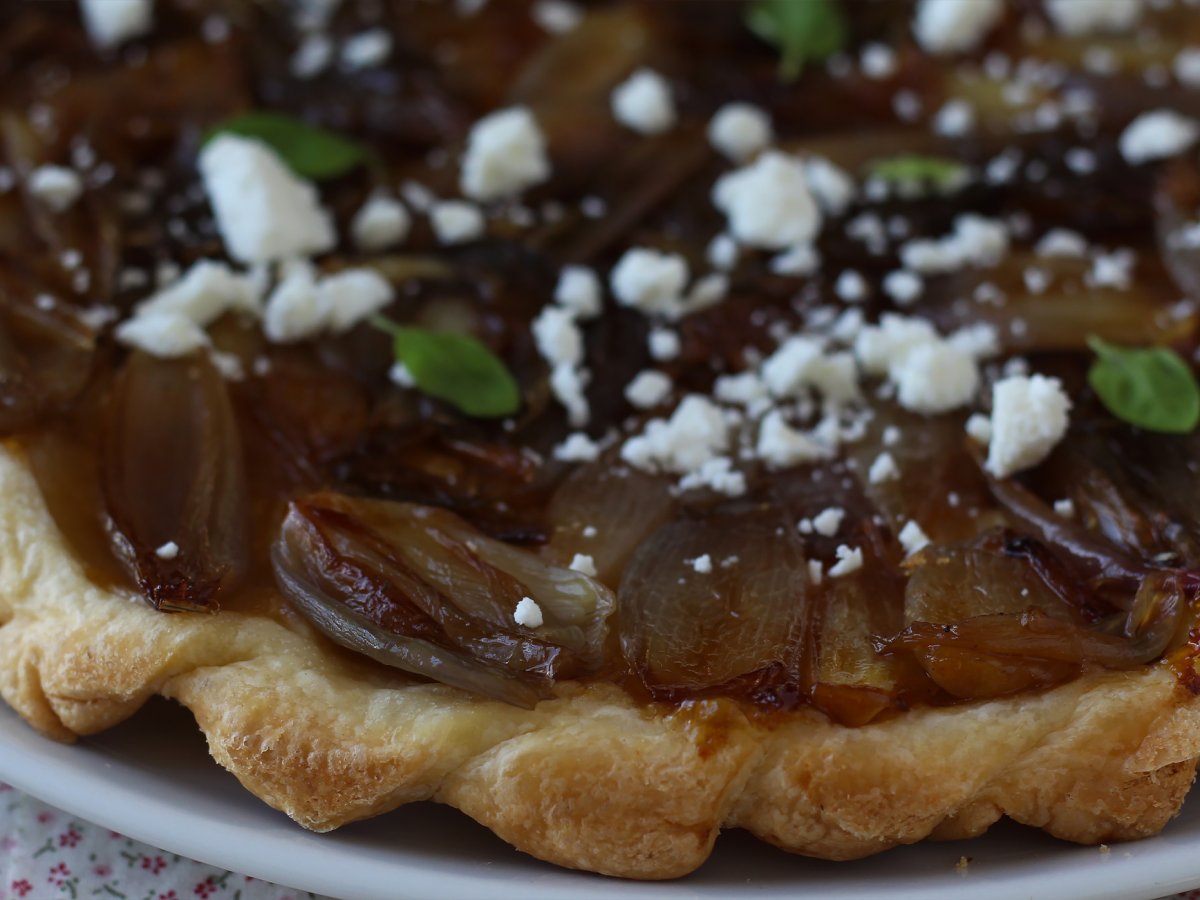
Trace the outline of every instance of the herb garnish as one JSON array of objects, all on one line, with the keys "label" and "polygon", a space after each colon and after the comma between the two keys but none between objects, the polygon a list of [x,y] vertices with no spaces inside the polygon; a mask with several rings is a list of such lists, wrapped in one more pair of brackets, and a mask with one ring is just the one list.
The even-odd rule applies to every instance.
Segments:
[{"label": "herb garnish", "polygon": [[1200,387],[1189,365],[1175,351],[1164,347],[1130,348],[1116,346],[1091,335],[1087,343],[1098,356],[1088,372],[1088,381],[1108,410],[1121,420],[1149,431],[1172,433],[1186,433],[1192,431],[1200,421]]},{"label": "herb garnish", "polygon": [[757,0],[750,6],[745,18],[746,26],[763,40],[777,47],[780,52],[780,79],[794,82],[808,61],[821,61],[843,48],[847,39],[847,25],[843,14],[836,0]]},{"label": "herb garnish", "polygon": [[970,178],[968,167],[958,160],[917,154],[905,154],[875,161],[867,166],[869,176],[881,179],[897,186],[912,186],[929,185],[940,191],[947,192],[961,188]]},{"label": "herb garnish", "polygon": [[369,152],[364,146],[334,133],[280,113],[258,111],[238,115],[215,126],[208,135],[208,140],[220,133],[229,133],[261,140],[272,148],[297,175],[309,179],[320,180],[339,177],[365,162]]},{"label": "herb garnish", "polygon": [[373,317],[370,324],[392,335],[395,360],[404,365],[419,390],[451,404],[467,415],[477,417],[501,417],[517,412],[522,398],[517,383],[503,362],[477,339],[465,334],[398,325],[383,317]]}]

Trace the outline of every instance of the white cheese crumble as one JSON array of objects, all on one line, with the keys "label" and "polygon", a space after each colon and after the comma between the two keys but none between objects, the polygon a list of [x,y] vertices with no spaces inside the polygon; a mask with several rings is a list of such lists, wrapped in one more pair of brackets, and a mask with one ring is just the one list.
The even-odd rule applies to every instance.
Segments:
[{"label": "white cheese crumble", "polygon": [[868,481],[872,484],[879,484],[898,479],[901,474],[892,454],[885,451],[880,453],[872,463],[868,473]]},{"label": "white cheese crumble", "polygon": [[120,343],[140,349],[153,355],[166,358],[180,357],[211,345],[206,332],[187,316],[177,313],[159,313],[155,314],[135,316],[118,325],[113,333]]},{"label": "white cheese crumble", "polygon": [[617,302],[622,305],[635,308],[646,314],[670,315],[680,306],[683,291],[688,279],[688,264],[681,255],[667,254],[645,247],[635,247],[626,251],[610,273],[610,285]]},{"label": "white cheese crumble", "polygon": [[803,161],[809,189],[823,211],[832,215],[840,215],[848,208],[855,198],[856,186],[853,178],[841,168],[826,158],[815,156],[809,156]]},{"label": "white cheese crumble", "polygon": [[1042,461],[1066,433],[1069,422],[1068,414],[1071,404],[1058,379],[1035,374],[1031,376],[1015,375],[1004,378],[993,386],[992,432],[986,466],[993,475],[1002,478],[1036,465]]},{"label": "white cheese crumble", "polygon": [[870,296],[870,289],[864,277],[855,270],[847,269],[840,273],[835,283],[834,290],[839,299],[849,303],[862,303]]},{"label": "white cheese crumble", "polygon": [[169,541],[156,548],[155,553],[159,558],[166,560],[172,560],[178,557],[180,549],[177,543],[173,541]]},{"label": "white cheese crumble", "polygon": [[81,9],[88,34],[94,45],[103,49],[112,48],[128,40],[150,32],[153,22],[153,0],[80,0]]},{"label": "white cheese crumble", "polygon": [[706,259],[713,268],[723,271],[730,271],[736,266],[739,254],[739,249],[736,241],[729,235],[725,233],[720,233],[711,240],[706,249]]},{"label": "white cheese crumble", "polygon": [[356,213],[351,223],[351,234],[357,247],[368,252],[377,252],[397,246],[406,238],[411,226],[411,218],[405,206],[398,200],[383,193],[373,193]]},{"label": "white cheese crumble", "polygon": [[54,165],[42,165],[32,171],[28,177],[28,187],[33,196],[50,208],[53,212],[60,213],[71,207],[82,194],[84,185],[79,174],[70,168]]},{"label": "white cheese crumble", "polygon": [[679,490],[684,491],[707,489],[732,497],[744,494],[747,488],[746,480],[744,474],[734,469],[731,460],[725,456],[718,456],[707,461],[697,468],[684,474],[680,479],[678,485]]},{"label": "white cheese crumble", "polygon": [[581,427],[587,424],[590,418],[590,408],[585,395],[585,389],[590,379],[590,374],[587,370],[573,364],[565,363],[554,366],[551,371],[550,380],[551,392],[567,411],[569,423],[574,427]]},{"label": "white cheese crumble", "polygon": [[482,211],[473,203],[456,200],[434,202],[429,212],[430,224],[439,242],[444,245],[454,245],[475,240],[483,235],[485,228],[485,221]]},{"label": "white cheese crumble", "polygon": [[388,305],[394,298],[394,290],[391,284],[376,271],[365,268],[351,268],[321,278],[316,285],[320,304],[327,311],[329,327],[335,333],[345,332]]},{"label": "white cheese crumble", "polygon": [[920,345],[913,349],[893,372],[893,378],[897,386],[897,399],[905,409],[928,415],[946,412],[970,403],[978,389],[980,377],[977,361],[970,353],[946,339]]},{"label": "white cheese crumble", "polygon": [[934,116],[932,126],[935,133],[945,137],[963,137],[970,133],[974,127],[976,115],[974,109],[968,101],[958,98],[947,101]]},{"label": "white cheese crumble", "polygon": [[681,351],[681,340],[677,332],[664,328],[653,328],[648,335],[648,348],[651,358],[657,361],[669,361],[678,357]]},{"label": "white cheese crumble", "polygon": [[293,174],[279,156],[267,145],[257,140],[230,134],[220,134],[206,144],[199,155],[199,166],[206,192],[227,251],[236,259],[244,263],[264,262],[319,253],[332,248],[336,241],[332,220],[320,206],[316,187]]},{"label": "white cheese crumble", "polygon": [[803,277],[816,273],[821,264],[821,258],[815,247],[810,243],[804,243],[791,248],[773,257],[769,263],[769,269],[773,274],[786,276]]},{"label": "white cheese crumble", "polygon": [[703,554],[692,561],[692,567],[695,572],[699,574],[710,574],[713,570],[713,564],[710,554]]},{"label": "white cheese crumble", "polygon": [[1087,254],[1089,245],[1087,239],[1077,232],[1067,229],[1057,228],[1049,231],[1041,238],[1035,246],[1035,255],[1044,258],[1082,258]]},{"label": "white cheese crumble", "polygon": [[345,332],[384,307],[394,299],[394,290],[389,282],[373,270],[361,268],[346,270],[318,279],[312,266],[304,262],[290,264],[267,300],[263,316],[263,332],[272,343],[287,343],[309,339],[324,331]]},{"label": "white cheese crumble", "polygon": [[809,582],[815,586],[822,584],[824,575],[822,565],[819,560],[813,559],[807,560],[807,569]]},{"label": "white cheese crumble", "polygon": [[294,77],[304,80],[312,79],[328,69],[333,59],[335,48],[333,40],[325,33],[318,32],[306,35],[293,54],[289,62],[289,70]]},{"label": "white cheese crumble", "polygon": [[676,110],[670,86],[660,74],[650,69],[643,68],[633,73],[629,78],[614,89],[610,98],[614,116],[619,123],[641,134],[652,135],[663,133],[673,127],[676,121]]},{"label": "white cheese crumble", "polygon": [[1195,144],[1200,135],[1200,123],[1195,119],[1170,110],[1162,109],[1143,113],[1131,122],[1122,133],[1119,140],[1120,152],[1127,162],[1134,165],[1170,157],[1186,151]]},{"label": "white cheese crumble", "polygon": [[624,394],[629,403],[639,409],[648,409],[658,406],[669,397],[673,386],[671,378],[663,373],[652,370],[644,370],[634,377],[625,387]]},{"label": "white cheese crumble", "polygon": [[572,556],[569,566],[570,569],[581,573],[590,577],[595,577],[597,574],[594,558],[590,555],[577,553]]},{"label": "white cheese crumble", "polygon": [[696,470],[722,453],[728,445],[729,429],[721,409],[704,396],[692,394],[684,398],[669,419],[653,419],[648,422],[642,434],[627,439],[621,450],[622,459],[639,469],[650,471],[662,470],[678,474],[685,474]]},{"label": "white cheese crumble", "polygon": [[545,306],[532,323],[531,331],[540,355],[553,366],[563,364],[576,365],[582,362],[584,354],[583,334],[570,312],[555,306]]},{"label": "white cheese crumble", "polygon": [[521,597],[514,610],[513,617],[515,624],[529,628],[537,628],[542,626],[544,622],[543,612],[538,604],[530,597]]},{"label": "white cheese crumble", "polygon": [[199,260],[179,279],[150,297],[136,308],[137,316],[167,313],[185,316],[202,328],[230,311],[244,312],[254,316],[260,315],[264,284],[261,278],[236,272],[224,263],[211,260]]},{"label": "white cheese crumble", "polygon": [[919,551],[929,544],[930,540],[919,524],[914,520],[909,520],[898,534],[898,538],[907,555],[911,555]]},{"label": "white cheese crumble", "polygon": [[869,79],[880,80],[889,78],[897,71],[897,56],[895,50],[886,44],[878,43],[871,43],[864,46],[860,54],[860,67],[864,75]]},{"label": "white cheese crumble", "polygon": [[1177,54],[1171,66],[1176,79],[1183,85],[1190,88],[1200,88],[1200,47],[1186,47]]},{"label": "white cheese crumble", "polygon": [[602,289],[600,280],[593,269],[579,265],[567,265],[560,273],[553,296],[555,303],[569,311],[576,319],[585,320],[594,318],[602,312]]},{"label": "white cheese crumble", "polygon": [[567,462],[588,462],[595,461],[600,456],[600,445],[583,432],[573,432],[554,448],[553,455],[556,460]]},{"label": "white cheese crumble", "polygon": [[1069,36],[1079,36],[1096,32],[1123,33],[1132,28],[1141,17],[1143,0],[1043,0],[1045,11],[1057,30]]},{"label": "white cheese crumble", "polygon": [[1073,518],[1075,514],[1075,507],[1073,501],[1067,498],[1056,500],[1053,504],[1053,508],[1055,513],[1065,518]]},{"label": "white cheese crumble", "polygon": [[773,138],[772,124],[769,114],[760,107],[746,103],[729,103],[718,109],[708,124],[707,135],[713,148],[737,163],[744,162],[768,146]]},{"label": "white cheese crumble", "polygon": [[835,552],[837,560],[828,570],[828,576],[835,578],[842,577],[854,573],[862,568],[864,561],[861,548],[857,547],[852,548],[844,544],[838,546]]},{"label": "white cheese crumble", "polygon": [[990,417],[979,413],[972,413],[967,419],[964,427],[967,434],[978,443],[986,445],[991,442],[992,430]]},{"label": "white cheese crumble", "polygon": [[975,49],[1004,14],[1004,0],[919,0],[913,27],[914,34],[921,47],[929,53],[940,54],[962,53]]},{"label": "white cheese crumble", "polygon": [[804,163],[798,158],[776,151],[767,151],[749,165],[723,176],[716,182],[712,194],[713,203],[728,216],[730,233],[742,244],[768,249],[782,249],[808,243],[817,235],[821,225],[820,210],[810,190]]},{"label": "white cheese crumble", "polygon": [[795,429],[786,422],[781,411],[772,409],[764,417],[761,423],[755,450],[757,457],[772,469],[786,468],[794,465],[815,462],[832,458],[837,453],[833,446],[819,439],[815,434]]},{"label": "white cheese crumble", "polygon": [[840,527],[845,515],[844,509],[837,507],[830,507],[823,510],[812,518],[812,527],[818,533],[827,537],[832,537]]},{"label": "white cheese crumble", "polygon": [[916,302],[922,295],[924,288],[923,279],[915,273],[904,269],[899,269],[888,273],[883,279],[882,286],[885,293],[900,306],[907,306]]},{"label": "white cheese crumble", "polygon": [[393,39],[390,33],[382,28],[373,28],[351,36],[343,44],[340,57],[342,68],[350,72],[375,67],[382,64],[390,57],[393,47]]},{"label": "white cheese crumble", "polygon": [[480,201],[488,201],[515,195],[532,186],[545,181],[551,174],[543,135],[529,108],[518,106],[493,112],[476,122],[469,135],[461,172],[460,186],[465,196]]},{"label": "white cheese crumble", "polygon": [[1003,222],[970,213],[956,216],[953,232],[939,239],[918,239],[907,242],[900,249],[900,257],[904,267],[923,274],[938,274],[951,272],[968,265],[980,267],[996,265],[1007,253],[1009,246],[1008,231]]},{"label": "white cheese crumble", "polygon": [[539,0],[534,5],[531,12],[532,17],[539,26],[548,33],[556,35],[567,33],[574,30],[583,21],[584,11],[580,6],[566,0]]}]

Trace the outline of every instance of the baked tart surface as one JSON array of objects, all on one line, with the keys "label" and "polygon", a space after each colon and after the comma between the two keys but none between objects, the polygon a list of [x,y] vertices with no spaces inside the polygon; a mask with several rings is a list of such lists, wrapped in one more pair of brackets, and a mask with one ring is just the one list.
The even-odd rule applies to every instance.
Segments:
[{"label": "baked tart surface", "polygon": [[917,5],[791,0],[751,3],[110,3],[14,4],[0,15],[0,695],[36,728],[63,741],[113,726],[159,693],[192,710],[216,760],[263,800],[319,831],[429,797],[459,808],[520,849],[559,864],[630,877],[674,878],[701,864],[722,827],[742,827],[792,852],[846,860],[923,839],[977,836],[1003,815],[1073,841],[1106,842],[1154,834],[1180,809],[1200,757],[1196,609],[1200,574],[1195,301],[1200,285],[1200,15],[1186,4],[925,0]]}]

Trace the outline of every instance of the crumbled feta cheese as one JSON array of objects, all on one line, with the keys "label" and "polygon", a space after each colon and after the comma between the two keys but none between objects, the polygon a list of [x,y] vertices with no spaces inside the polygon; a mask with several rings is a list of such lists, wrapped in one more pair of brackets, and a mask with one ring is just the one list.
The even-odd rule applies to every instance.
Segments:
[{"label": "crumbled feta cheese", "polygon": [[31,172],[28,179],[28,187],[33,196],[48,206],[53,212],[60,213],[72,206],[83,193],[83,182],[77,172],[69,168],[53,165],[42,165]]},{"label": "crumbled feta cheese", "polygon": [[697,468],[684,474],[677,484],[680,491],[687,491],[705,488],[727,496],[734,497],[743,495],[747,488],[745,476],[742,472],[735,470],[730,459],[726,456],[718,456],[707,461]]},{"label": "crumbled feta cheese", "polygon": [[613,90],[611,100],[612,110],[617,121],[633,130],[646,135],[660,134],[670,129],[676,123],[676,110],[670,86],[660,74],[652,70],[644,68],[637,71]]},{"label": "crumbled feta cheese", "polygon": [[166,560],[172,560],[178,557],[180,549],[177,543],[173,541],[169,541],[156,548],[155,554],[160,558]]},{"label": "crumbled feta cheese", "polygon": [[559,364],[552,368],[550,378],[550,388],[555,397],[567,411],[569,423],[574,427],[581,427],[587,424],[590,417],[590,409],[584,391],[590,377],[586,370],[571,364]]},{"label": "crumbled feta cheese", "polygon": [[258,140],[222,132],[207,143],[200,153],[199,164],[206,192],[227,251],[240,262],[264,262],[317,253],[330,249],[337,242],[332,220],[320,206],[316,189],[312,184],[295,176],[272,149]]},{"label": "crumbled feta cheese", "polygon": [[968,418],[965,424],[965,431],[972,439],[979,443],[987,445],[991,440],[992,430],[990,418],[980,413],[972,413]]},{"label": "crumbled feta cheese", "polygon": [[582,362],[584,354],[584,344],[582,332],[570,313],[556,306],[545,306],[532,323],[531,331],[540,355],[553,366],[563,364],[576,365]]},{"label": "crumbled feta cheese", "polygon": [[771,120],[768,113],[760,107],[745,103],[729,103],[718,109],[709,123],[707,133],[711,145],[719,152],[736,162],[744,162],[769,145],[773,137]]},{"label": "crumbled feta cheese", "polygon": [[402,388],[409,389],[415,388],[417,384],[416,378],[408,367],[402,361],[396,361],[389,367],[388,374],[389,380],[394,384]]},{"label": "crumbled feta cheese", "polygon": [[778,469],[806,463],[811,463],[832,458],[836,451],[832,446],[819,440],[811,433],[798,430],[787,424],[780,410],[771,410],[763,419],[760,428],[755,453],[769,468]]},{"label": "crumbled feta cheese", "polygon": [[968,101],[961,99],[953,99],[946,102],[934,116],[932,126],[935,133],[944,137],[962,137],[970,133],[974,127],[975,121],[975,111]]},{"label": "crumbled feta cheese", "polygon": [[551,173],[543,135],[529,109],[518,106],[491,113],[475,123],[469,135],[461,173],[461,189],[466,196],[479,201],[488,201],[514,195],[547,179]]},{"label": "crumbled feta cheese", "polygon": [[651,419],[642,434],[629,438],[621,448],[621,458],[640,469],[652,471],[661,470],[676,473],[686,473],[696,470],[725,450],[729,440],[729,428],[719,407],[703,396],[689,394],[679,405],[669,419]]},{"label": "crumbled feta cheese", "polygon": [[596,460],[600,453],[600,446],[583,432],[573,432],[561,443],[554,448],[553,454],[555,459],[566,462],[590,462]]},{"label": "crumbled feta cheese", "polygon": [[647,314],[671,314],[681,303],[681,297],[688,278],[688,264],[682,256],[675,254],[665,254],[649,248],[635,247],[626,251],[611,272],[610,285],[618,304],[635,308]]},{"label": "crumbled feta cheese", "polygon": [[1200,47],[1186,47],[1179,52],[1174,59],[1172,68],[1176,79],[1183,85],[1190,88],[1200,88]]},{"label": "crumbled feta cheese", "polygon": [[814,559],[807,560],[808,579],[812,585],[817,586],[821,584],[823,580],[823,567],[821,561]]},{"label": "crumbled feta cheese", "polygon": [[1052,506],[1056,514],[1065,518],[1073,518],[1075,514],[1075,507],[1073,501],[1068,498],[1056,500]]},{"label": "crumbled feta cheese", "polygon": [[584,15],[584,11],[578,4],[562,0],[537,0],[532,9],[532,18],[542,29],[551,34],[557,35],[567,33],[574,30],[582,22]]},{"label": "crumbled feta cheese", "polygon": [[1004,0],[919,0],[913,27],[914,35],[923,49],[933,54],[949,54],[967,52],[975,49],[1004,14]]},{"label": "crumbled feta cheese", "polygon": [[882,80],[890,77],[897,71],[897,58],[895,50],[886,44],[878,43],[870,43],[863,47],[860,56],[860,67],[864,75],[869,79]]},{"label": "crumbled feta cheese", "polygon": [[528,628],[537,628],[542,626],[544,621],[543,613],[539,605],[530,597],[526,596],[519,601],[514,610],[513,617],[516,624]]},{"label": "crumbled feta cheese", "polygon": [[869,468],[868,479],[871,484],[878,484],[898,479],[900,473],[893,456],[889,452],[885,451],[878,455]]},{"label": "crumbled feta cheese", "polygon": [[81,9],[88,34],[95,46],[104,49],[115,47],[128,40],[149,33],[153,23],[153,0],[80,0]]},{"label": "crumbled feta cheese", "polygon": [[976,360],[982,360],[992,358],[999,355],[1001,349],[998,331],[993,324],[985,322],[977,322],[958,329],[946,339],[950,345],[964,352]]},{"label": "crumbled feta cheese", "polygon": [[268,297],[263,315],[263,330],[269,341],[277,343],[289,343],[314,337],[326,327],[328,315],[317,294],[315,272],[309,263],[291,265]]},{"label": "crumbled feta cheese", "polygon": [[979,267],[995,265],[1006,255],[1009,245],[1008,232],[1003,222],[968,213],[960,215],[955,219],[953,232],[937,240],[919,239],[907,242],[900,249],[901,261],[905,267],[923,274],[940,274],[954,271],[968,264]]},{"label": "crumbled feta cheese", "polygon": [[812,275],[820,268],[821,262],[819,253],[811,243],[804,243],[791,248],[775,256],[770,260],[769,269],[773,274],[785,276],[802,277]]},{"label": "crumbled feta cheese", "polygon": [[1099,252],[1094,255],[1091,268],[1084,278],[1089,287],[1111,287],[1121,290],[1127,290],[1132,284],[1132,272],[1136,259],[1132,250],[1126,248],[1115,250],[1109,253]]},{"label": "crumbled feta cheese", "polygon": [[375,67],[383,63],[390,57],[393,47],[393,38],[387,30],[382,28],[373,28],[351,36],[343,43],[340,57],[342,68],[350,72]]},{"label": "crumbled feta cheese", "polygon": [[775,151],[766,151],[749,165],[721,177],[714,186],[712,197],[714,204],[727,215],[731,234],[743,244],[768,249],[781,249],[808,243],[815,237],[821,226],[821,212],[809,188],[805,166],[799,158]]},{"label": "crumbled feta cheese", "polygon": [[137,307],[137,315],[168,313],[186,316],[202,328],[229,311],[245,312],[257,316],[261,311],[262,283],[254,277],[237,273],[224,263],[211,260],[199,260],[177,281],[156,293]]},{"label": "crumbled feta cheese", "polygon": [[394,290],[391,284],[376,271],[365,268],[351,268],[321,278],[317,284],[318,301],[328,316],[329,328],[335,333],[345,332],[385,307],[394,300]]},{"label": "crumbled feta cheese", "polygon": [[897,400],[906,409],[928,415],[943,413],[970,403],[978,389],[980,377],[977,363],[971,354],[946,339],[916,346],[892,374],[897,387]]},{"label": "crumbled feta cheese", "polygon": [[568,568],[594,578],[597,574],[597,570],[595,565],[594,558],[590,555],[578,553],[574,554]]},{"label": "crumbled feta cheese", "polygon": [[837,560],[828,570],[828,575],[833,578],[842,577],[853,573],[861,569],[864,563],[862,551],[859,547],[852,548],[846,545],[839,545],[835,551]]},{"label": "crumbled feta cheese", "polygon": [[190,318],[177,312],[135,316],[118,325],[113,333],[120,343],[143,350],[153,355],[166,358],[184,356],[196,350],[210,346],[210,341],[205,331]]},{"label": "crumbled feta cheese", "polygon": [[915,520],[909,520],[899,533],[898,538],[907,555],[911,555],[921,550],[930,543],[930,539]]},{"label": "crumbled feta cheese", "polygon": [[840,527],[845,515],[844,509],[837,507],[830,507],[823,510],[812,519],[812,526],[817,533],[827,537],[832,537]]},{"label": "crumbled feta cheese", "polygon": [[680,316],[708,308],[723,300],[728,293],[729,285],[729,277],[722,272],[713,272],[698,279],[689,290],[681,307],[677,310],[676,315]]},{"label": "crumbled feta cheese", "polygon": [[681,340],[677,332],[663,328],[655,328],[650,331],[648,337],[648,347],[651,358],[659,362],[672,360],[678,357],[681,351]]},{"label": "crumbled feta cheese", "polygon": [[644,370],[637,375],[627,385],[624,392],[626,398],[630,404],[639,409],[649,409],[659,405],[670,396],[673,385],[671,378],[663,373],[651,370]]},{"label": "crumbled feta cheese", "polygon": [[351,233],[357,247],[368,252],[376,252],[392,248],[401,243],[408,234],[411,224],[411,217],[401,201],[381,193],[374,193],[354,216],[351,225]]},{"label": "crumbled feta cheese", "polygon": [[868,299],[870,292],[869,286],[861,274],[857,271],[848,269],[841,272],[835,283],[834,290],[839,299],[849,303],[860,303]]},{"label": "crumbled feta cheese", "polygon": [[841,168],[827,159],[816,156],[805,157],[804,164],[809,189],[823,211],[832,215],[841,215],[854,200],[856,189],[854,180]]},{"label": "crumbled feta cheese", "polygon": [[729,235],[724,232],[715,236],[709,243],[706,249],[706,259],[713,268],[723,271],[730,271],[735,267],[738,259],[739,249],[735,240]]},{"label": "crumbled feta cheese", "polygon": [[883,445],[888,447],[895,446],[899,443],[902,437],[902,431],[898,426],[890,425],[883,430],[881,437]]},{"label": "crumbled feta cheese", "polygon": [[1036,465],[1045,458],[1066,433],[1069,422],[1068,414],[1071,404],[1059,380],[1035,374],[1031,376],[1016,375],[1003,378],[993,386],[992,432],[987,463],[988,470],[997,477],[1003,478]]},{"label": "crumbled feta cheese", "polygon": [[1079,36],[1092,33],[1103,32],[1116,34],[1128,32],[1141,18],[1143,0],[1044,0],[1045,11],[1058,31],[1069,36]]},{"label": "crumbled feta cheese", "polygon": [[333,59],[335,47],[332,39],[326,33],[316,32],[306,36],[299,45],[289,61],[289,70],[294,77],[305,80],[314,78],[327,70]]},{"label": "crumbled feta cheese", "polygon": [[939,335],[931,323],[924,319],[908,317],[892,313],[884,313],[878,326],[865,326],[855,340],[854,351],[865,372],[872,375],[883,375],[903,364],[907,356],[919,346],[939,340]]},{"label": "crumbled feta cheese", "polygon": [[1182,153],[1194,145],[1200,136],[1200,121],[1173,111],[1164,109],[1142,113],[1127,126],[1120,136],[1119,147],[1122,155],[1127,162],[1134,165],[1166,158]]},{"label": "crumbled feta cheese", "polygon": [[584,320],[595,318],[602,312],[602,289],[600,281],[595,271],[588,267],[577,265],[568,265],[561,270],[554,294],[554,301],[560,306],[567,310],[577,319]]},{"label": "crumbled feta cheese", "polygon": [[885,293],[895,301],[898,305],[907,306],[917,301],[922,295],[924,288],[924,281],[920,276],[913,272],[903,269],[888,272],[881,283]]},{"label": "crumbled feta cheese", "polygon": [[1088,252],[1088,241],[1079,233],[1067,229],[1057,228],[1049,231],[1039,240],[1035,247],[1035,254],[1044,258],[1083,258]]},{"label": "crumbled feta cheese", "polygon": [[485,221],[481,210],[475,204],[465,201],[449,200],[435,202],[429,211],[430,223],[439,242],[444,245],[454,245],[475,240],[483,235],[485,228]]},{"label": "crumbled feta cheese", "polygon": [[767,387],[758,374],[751,370],[733,375],[723,375],[716,378],[713,391],[715,397],[722,402],[747,407],[754,405],[768,398]]},{"label": "crumbled feta cheese", "polygon": [[817,338],[806,335],[798,335],[787,338],[762,365],[762,378],[771,393],[778,397],[790,396],[809,383],[812,372],[819,364],[824,354],[822,342]]},{"label": "crumbled feta cheese", "polygon": [[704,554],[692,560],[692,567],[695,572],[699,574],[710,574],[713,570],[713,566],[710,554]]}]

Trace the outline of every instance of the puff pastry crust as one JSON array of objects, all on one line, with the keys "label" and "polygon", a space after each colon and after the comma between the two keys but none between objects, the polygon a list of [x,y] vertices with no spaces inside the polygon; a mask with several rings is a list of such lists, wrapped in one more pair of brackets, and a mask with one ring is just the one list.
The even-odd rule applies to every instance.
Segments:
[{"label": "puff pastry crust", "polygon": [[61,741],[100,731],[130,716],[154,693],[175,699],[193,712],[214,757],[253,793],[308,828],[321,831],[430,797],[458,808],[521,850],[553,863],[619,876],[654,879],[685,875],[705,861],[721,828],[742,827],[788,851],[831,859],[852,859],[925,838],[961,838],[980,834],[1003,815],[1075,842],[1119,841],[1153,834],[1176,814],[1193,780],[1200,749],[1200,700],[1179,687],[1166,667],[1090,675],[1045,693],[939,709],[923,709],[857,729],[832,724],[816,713],[799,712],[766,724],[729,701],[700,701],[680,709],[638,704],[614,685],[562,685],[558,696],[529,712],[438,685],[383,678],[320,642],[306,625],[229,612],[213,617],[157,614],[136,597],[100,589],[89,581],[54,525],[20,452],[10,447],[0,455],[0,695],[38,730]]}]

